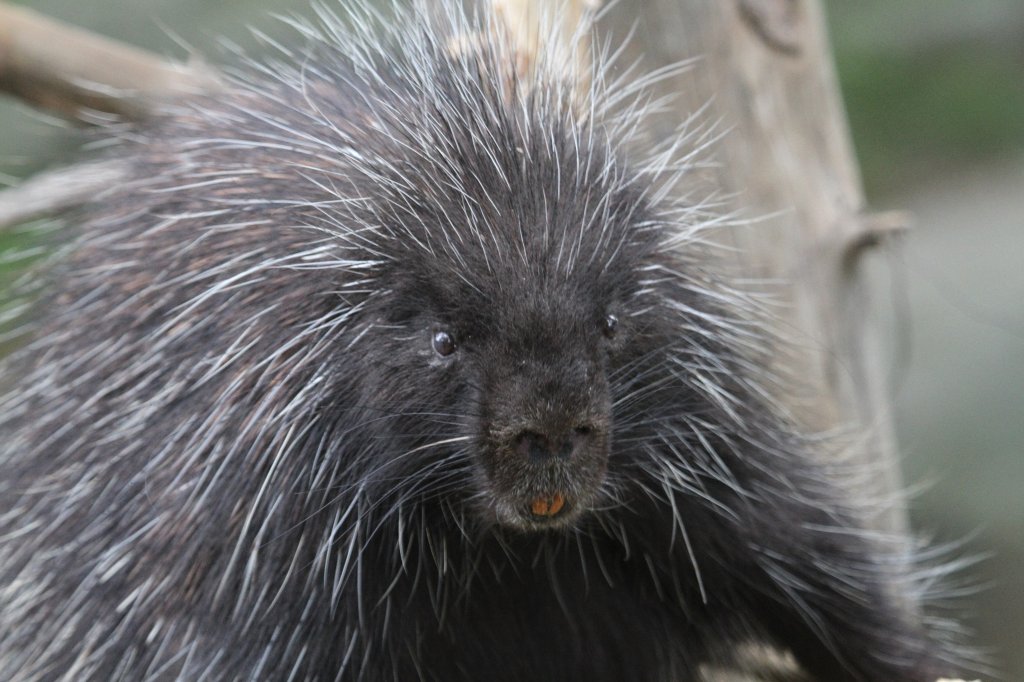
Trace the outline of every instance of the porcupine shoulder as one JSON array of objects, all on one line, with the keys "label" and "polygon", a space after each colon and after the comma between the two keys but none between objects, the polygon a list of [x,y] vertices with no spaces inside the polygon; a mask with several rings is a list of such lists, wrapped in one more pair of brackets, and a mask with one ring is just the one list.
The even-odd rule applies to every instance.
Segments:
[{"label": "porcupine shoulder", "polygon": [[386,25],[361,6],[345,21],[324,15],[322,26],[302,28],[312,47],[242,71],[223,95],[174,106],[149,126],[123,132],[117,153],[132,169],[127,181],[80,210],[68,228],[71,243],[52,267],[31,342],[5,366],[17,383],[0,404],[0,614],[0,676],[6,679],[691,680],[724,642],[762,640],[786,647],[819,680],[931,680],[947,653],[905,615],[893,594],[903,578],[858,532],[859,522],[802,440],[763,396],[747,352],[754,334],[704,267],[697,234],[713,219],[698,205],[679,206],[659,194],[667,179],[630,156],[636,118],[600,70],[582,101],[554,57],[542,58],[528,85],[510,48],[497,39],[454,50],[452,37],[485,35],[483,19],[405,9]]}]

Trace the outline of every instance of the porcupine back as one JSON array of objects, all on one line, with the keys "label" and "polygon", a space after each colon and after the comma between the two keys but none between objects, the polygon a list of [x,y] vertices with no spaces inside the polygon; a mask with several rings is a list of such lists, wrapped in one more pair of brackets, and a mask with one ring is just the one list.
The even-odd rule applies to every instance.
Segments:
[{"label": "porcupine back", "polygon": [[[775,523],[856,529],[856,518],[832,493],[824,470],[804,470],[798,441],[757,391],[745,348],[755,342],[749,327],[723,311],[723,294],[704,273],[699,232],[717,219],[699,207],[666,203],[664,168],[625,159],[641,112],[599,67],[587,95],[577,93],[568,60],[550,51],[525,76],[510,46],[484,38],[489,20],[412,9],[385,23],[360,5],[345,22],[324,14],[320,27],[298,26],[311,46],[235,73],[223,95],[169,106],[151,125],[121,131],[115,153],[130,169],[126,180],[78,211],[68,225],[69,244],[51,267],[30,342],[5,367],[18,381],[0,406],[4,477],[0,489],[0,674],[11,679],[486,679],[556,676],[583,679],[689,678],[723,635],[750,634],[745,619],[721,616],[755,607],[716,585],[715,572],[754,570],[733,564],[730,546],[750,544]],[[529,341],[557,360],[590,353],[576,338],[597,309],[614,299],[630,342],[607,351],[613,437],[606,480],[572,530],[528,533],[503,528],[489,499],[492,473],[473,457],[511,380],[484,371],[467,381],[431,353],[429,315],[460,328],[460,346],[487,348],[487,336],[514,338],[519,317],[541,316]],[[809,557],[785,557],[765,538],[757,569],[812,603],[819,597],[791,562],[827,561],[837,585],[860,571],[884,571],[862,555],[862,544],[808,539]],[[827,509],[777,504],[796,490],[815,490]],[[720,527],[745,504],[767,508],[759,522]],[[795,621],[791,628],[827,640],[832,624]],[[894,639],[892,657],[920,654],[917,642]],[[745,459],[749,450],[771,454],[770,475]],[[890,613],[852,628],[885,631]],[[684,562],[662,552],[685,543]],[[487,358],[495,366],[507,362],[508,349]]]}]

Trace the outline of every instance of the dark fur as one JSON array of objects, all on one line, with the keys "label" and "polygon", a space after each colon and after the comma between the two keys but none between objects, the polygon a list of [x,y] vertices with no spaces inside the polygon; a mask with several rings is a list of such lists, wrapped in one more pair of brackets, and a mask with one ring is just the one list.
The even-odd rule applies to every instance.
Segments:
[{"label": "dark fur", "polygon": [[[236,82],[232,94],[172,110],[150,128],[126,132],[116,153],[130,162],[133,176],[76,216],[73,245],[54,268],[32,343],[6,369],[20,377],[0,416],[3,480],[0,489],[0,678],[9,679],[509,680],[688,680],[738,642],[763,640],[789,649],[816,680],[932,682],[949,656],[908,614],[908,569],[870,542],[823,464],[759,390],[764,371],[750,361],[757,337],[731,308],[742,303],[703,272],[701,248],[679,236],[697,228],[701,213],[650,198],[653,179],[624,159],[627,140],[610,118],[584,119],[568,88],[543,69],[533,89],[524,87],[500,44],[453,55],[436,25],[408,14],[397,31],[365,39],[372,69],[323,40],[298,67],[275,63]],[[530,516],[531,498],[564,491],[570,508],[554,520]],[[457,340],[456,352],[442,357],[431,346],[441,329]]]}]

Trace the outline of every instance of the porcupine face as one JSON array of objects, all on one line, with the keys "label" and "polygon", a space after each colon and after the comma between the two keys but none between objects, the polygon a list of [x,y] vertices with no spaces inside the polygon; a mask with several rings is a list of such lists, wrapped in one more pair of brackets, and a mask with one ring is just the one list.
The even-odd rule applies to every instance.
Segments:
[{"label": "porcupine face", "polygon": [[[610,374],[628,358],[630,341],[643,323],[630,316],[632,279],[638,263],[624,261],[625,248],[614,261],[580,253],[574,268],[553,267],[558,258],[536,243],[537,253],[500,262],[483,263],[483,251],[465,250],[459,263],[440,255],[413,258],[395,269],[394,299],[404,303],[386,310],[402,333],[391,362],[402,362],[394,376],[418,375],[423,381],[408,389],[415,406],[407,409],[436,421],[441,414],[448,430],[435,433],[435,442],[454,441],[452,459],[464,458],[471,471],[470,506],[490,521],[527,531],[564,526],[600,504],[614,436]],[[552,226],[552,233],[561,232],[575,240],[582,228],[575,217],[567,224]],[[494,225],[495,234],[504,229],[511,243],[518,230],[510,225]],[[617,231],[633,230],[628,224],[614,226]]]}]

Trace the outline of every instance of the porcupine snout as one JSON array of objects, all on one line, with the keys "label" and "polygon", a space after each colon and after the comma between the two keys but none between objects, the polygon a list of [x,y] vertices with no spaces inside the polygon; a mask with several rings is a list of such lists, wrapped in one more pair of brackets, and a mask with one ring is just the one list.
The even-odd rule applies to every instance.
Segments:
[{"label": "porcupine snout", "polygon": [[[520,380],[523,385],[518,388],[519,403],[513,410],[524,417],[521,430],[513,436],[510,446],[521,459],[540,465],[586,457],[593,447],[601,448],[608,420],[605,408],[600,399],[607,390],[594,369],[585,362],[566,363],[565,369],[553,367],[548,363],[536,363],[531,372],[523,372]],[[520,365],[524,370],[529,363],[521,361]]]},{"label": "porcupine snout", "polygon": [[607,382],[599,363],[579,357],[568,359],[556,356],[514,359],[506,368],[496,368],[489,383],[489,433],[492,444],[487,468],[500,522],[511,526],[532,529],[568,524],[592,505],[606,472],[609,452],[611,417]]},{"label": "porcupine snout", "polygon": [[592,438],[593,428],[587,424],[574,427],[569,431],[559,429],[540,432],[529,430],[524,430],[514,439],[514,446],[520,456],[527,458],[532,462],[537,463],[545,462],[552,459],[570,459],[586,451]]}]

